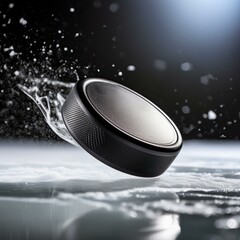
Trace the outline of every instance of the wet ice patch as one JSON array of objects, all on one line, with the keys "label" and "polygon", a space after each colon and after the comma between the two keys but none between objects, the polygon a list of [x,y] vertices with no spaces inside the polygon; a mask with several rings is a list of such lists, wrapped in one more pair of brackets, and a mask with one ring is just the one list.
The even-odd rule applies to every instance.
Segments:
[{"label": "wet ice patch", "polygon": [[[22,190],[26,195],[26,191],[36,193],[37,189],[53,194],[49,189],[54,189],[55,195],[59,192],[58,199],[68,203],[73,200],[105,206],[109,209],[117,209],[123,211],[128,217],[157,219],[164,213],[208,216],[223,216],[227,214],[240,215],[240,199],[239,195],[240,177],[240,151],[239,144],[235,143],[188,142],[184,147],[182,151],[168,171],[158,178],[146,179],[131,176],[112,169],[97,160],[82,149],[64,146],[54,145],[49,148],[37,145],[22,146],[0,145],[1,154],[0,165],[0,183],[8,187],[8,192],[18,189],[19,194]],[[216,227],[221,229],[236,228],[239,220],[232,217],[229,219],[221,219],[215,223]]]},{"label": "wet ice patch", "polygon": [[[55,146],[51,148],[46,149],[42,147],[37,148],[37,144],[27,148],[20,147],[16,148],[14,152],[10,151],[11,147],[2,146],[0,165],[0,182],[20,182],[54,181],[69,180],[71,179],[104,182],[112,181],[122,179],[141,179],[120,172],[106,166],[97,160],[82,149],[77,150],[72,148]],[[179,156],[167,172],[154,180],[154,186],[165,189],[211,189],[220,190],[225,189],[234,190],[239,188],[240,164],[239,158],[240,154],[240,150],[237,144],[231,147],[230,144],[213,144],[209,143],[203,144],[198,144],[190,143],[185,146]]]}]

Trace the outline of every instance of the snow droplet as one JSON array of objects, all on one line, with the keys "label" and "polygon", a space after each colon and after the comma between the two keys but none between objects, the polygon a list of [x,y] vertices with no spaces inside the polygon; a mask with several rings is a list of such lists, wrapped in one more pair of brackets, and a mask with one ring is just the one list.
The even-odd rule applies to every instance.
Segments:
[{"label": "snow droplet", "polygon": [[136,69],[137,68],[133,65],[129,65],[127,68],[128,71],[135,71]]},{"label": "snow droplet", "polygon": [[181,70],[184,71],[191,71],[193,68],[192,64],[188,62],[185,62],[181,64]]},{"label": "snow droplet", "polygon": [[71,13],[75,12],[75,9],[74,8],[70,8],[69,10]]},{"label": "snow droplet", "polygon": [[114,13],[118,11],[119,9],[119,3],[115,2],[114,2],[110,4],[109,9],[112,13]]},{"label": "snow droplet", "polygon": [[163,71],[167,69],[167,65],[166,61],[160,59],[156,59],[155,61],[154,59],[154,68],[160,71]]},{"label": "snow droplet", "polygon": [[13,8],[14,7],[14,3],[10,3],[8,6],[10,7],[8,8]]},{"label": "snow droplet", "polygon": [[16,53],[13,49],[9,54],[10,57],[12,57],[16,55]]},{"label": "snow droplet", "polygon": [[215,120],[217,117],[216,113],[214,111],[210,110],[209,111],[207,116],[209,120]]},{"label": "snow droplet", "polygon": [[5,48],[3,49],[5,53],[6,52],[14,49],[13,46],[8,47],[10,48]]},{"label": "snow droplet", "polygon": [[185,106],[182,107],[182,112],[185,114],[189,114],[190,112],[190,108],[189,107],[185,105]]},{"label": "snow droplet", "polygon": [[20,72],[19,71],[15,71],[14,74],[15,76],[19,76]]},{"label": "snow droplet", "polygon": [[122,76],[123,74],[120,70],[118,73],[118,76]]},{"label": "snow droplet", "polygon": [[22,17],[19,21],[20,24],[25,25],[27,24],[27,20],[26,20],[23,18]]},{"label": "snow droplet", "polygon": [[206,74],[208,75],[202,76],[200,78],[200,82],[204,85],[208,85],[209,84],[209,80],[214,79],[214,77],[210,74]]},{"label": "snow droplet", "polygon": [[207,119],[208,117],[209,116],[205,113],[202,115],[204,119]]}]

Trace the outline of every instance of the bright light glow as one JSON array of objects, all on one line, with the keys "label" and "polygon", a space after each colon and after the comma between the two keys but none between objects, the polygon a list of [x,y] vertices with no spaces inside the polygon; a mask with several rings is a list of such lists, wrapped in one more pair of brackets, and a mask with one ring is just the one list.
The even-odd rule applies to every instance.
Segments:
[{"label": "bright light glow", "polygon": [[[183,0],[179,1],[174,1],[174,4],[172,3],[174,10],[175,15],[172,21],[173,27],[177,25],[177,29],[182,34],[191,32],[193,37],[198,37],[200,38],[205,37],[209,38],[223,37],[227,37],[227,33],[231,31],[234,27],[237,22],[238,12],[239,14],[240,1],[236,0],[187,0]],[[176,31],[176,28],[172,30]]]},{"label": "bright light glow", "polygon": [[237,11],[235,9],[238,5],[236,0],[201,0],[196,1],[188,0],[183,0],[179,2],[182,7],[187,18],[194,20],[197,22],[199,21],[202,23],[211,23],[211,21],[225,21],[231,18],[233,13]]}]

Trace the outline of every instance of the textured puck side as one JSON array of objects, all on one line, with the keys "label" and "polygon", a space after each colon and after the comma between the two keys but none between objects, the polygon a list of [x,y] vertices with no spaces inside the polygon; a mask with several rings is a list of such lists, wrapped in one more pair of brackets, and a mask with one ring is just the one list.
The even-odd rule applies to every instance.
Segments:
[{"label": "textured puck side", "polygon": [[[62,110],[62,114],[64,119],[65,125],[66,123],[69,129],[69,130],[74,137],[78,142],[82,142],[85,145],[92,150],[95,150],[105,143],[105,135],[103,131],[90,119],[82,109],[77,100],[75,94],[71,93],[70,93],[64,104]],[[74,91],[75,89],[71,90]]]}]

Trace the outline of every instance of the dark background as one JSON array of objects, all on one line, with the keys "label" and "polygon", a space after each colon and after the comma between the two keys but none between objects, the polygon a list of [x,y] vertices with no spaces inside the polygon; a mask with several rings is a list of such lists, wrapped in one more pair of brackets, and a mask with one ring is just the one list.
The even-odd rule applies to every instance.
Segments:
[{"label": "dark background", "polygon": [[[236,0],[157,0],[87,1],[59,1],[55,0],[33,1],[11,1],[1,0],[0,5],[0,98],[1,102],[0,115],[0,139],[43,139],[60,140],[50,130],[38,109],[33,102],[15,87],[19,80],[13,73],[17,70],[24,70],[28,75],[70,82],[76,82],[76,71],[81,79],[94,76],[113,80],[129,87],[150,99],[168,114],[180,129],[184,139],[239,139],[240,135],[240,1]],[[207,114],[211,109],[216,115],[216,119],[209,119]],[[15,56],[10,56],[9,46],[14,46]],[[129,71],[128,65],[134,65],[135,71]],[[21,19],[28,21],[25,25],[21,23]]]}]

